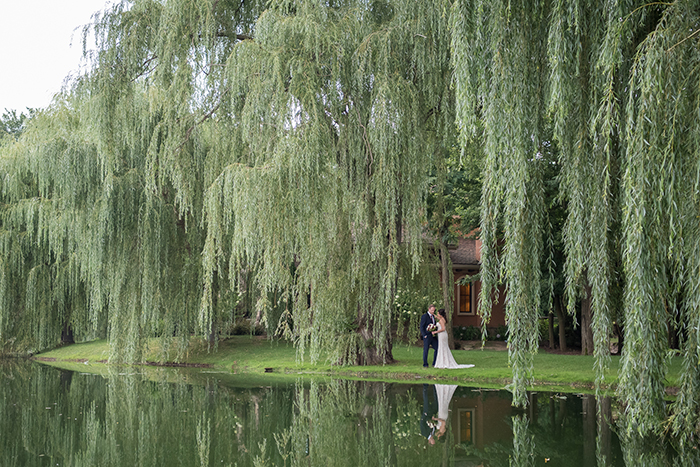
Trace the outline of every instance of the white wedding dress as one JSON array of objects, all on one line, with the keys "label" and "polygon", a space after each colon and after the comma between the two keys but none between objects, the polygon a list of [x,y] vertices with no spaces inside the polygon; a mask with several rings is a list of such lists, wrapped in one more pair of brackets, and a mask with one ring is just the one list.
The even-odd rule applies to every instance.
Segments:
[{"label": "white wedding dress", "polygon": [[[474,367],[474,364],[457,364],[451,353],[448,342],[448,336],[446,332],[438,332],[438,352],[434,368],[443,369],[462,369]],[[438,330],[442,331],[442,324],[438,322]]]},{"label": "white wedding dress", "polygon": [[449,405],[455,391],[458,385],[448,385],[436,384],[435,386],[438,399],[438,419],[443,421],[443,423],[448,419],[449,413]]}]

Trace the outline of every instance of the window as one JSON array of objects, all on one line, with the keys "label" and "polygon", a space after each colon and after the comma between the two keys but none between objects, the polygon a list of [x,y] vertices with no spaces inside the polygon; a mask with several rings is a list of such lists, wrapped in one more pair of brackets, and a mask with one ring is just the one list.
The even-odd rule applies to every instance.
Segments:
[{"label": "window", "polygon": [[459,443],[467,443],[474,444],[474,434],[473,427],[474,415],[475,409],[458,409],[459,431]]},{"label": "window", "polygon": [[459,286],[459,315],[473,315],[472,305],[471,300],[471,295],[472,284],[470,283]]}]

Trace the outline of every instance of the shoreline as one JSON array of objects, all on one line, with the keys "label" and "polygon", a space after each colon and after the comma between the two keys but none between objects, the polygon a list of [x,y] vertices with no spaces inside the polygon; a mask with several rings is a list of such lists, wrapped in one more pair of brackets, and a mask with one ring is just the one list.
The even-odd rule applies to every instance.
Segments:
[{"label": "shoreline", "polygon": [[[124,366],[174,368],[214,369],[226,374],[273,378],[305,377],[316,378],[335,378],[415,384],[420,383],[440,383],[503,389],[512,382],[505,343],[497,343],[478,350],[454,350],[453,354],[459,363],[473,363],[476,367],[467,369],[441,370],[422,368],[422,347],[400,343],[394,345],[393,353],[395,362],[391,364],[370,366],[336,366],[324,361],[312,363],[297,358],[296,350],[290,343],[251,336],[235,336],[220,342],[216,349],[209,351],[204,343],[193,341],[181,359],[169,358],[160,354],[158,341],[151,342],[142,362],[129,364],[108,362],[109,344],[104,340],[68,345],[31,356],[32,361],[68,369],[78,365],[82,372],[90,368],[101,374],[100,367]],[[534,356],[533,382],[527,390],[575,393],[595,393],[595,376],[592,356],[540,352]],[[671,363],[666,380],[666,396],[672,398],[677,393],[681,366],[680,361]],[[619,365],[619,357],[612,355],[610,367],[601,386],[604,393],[614,393]]]}]

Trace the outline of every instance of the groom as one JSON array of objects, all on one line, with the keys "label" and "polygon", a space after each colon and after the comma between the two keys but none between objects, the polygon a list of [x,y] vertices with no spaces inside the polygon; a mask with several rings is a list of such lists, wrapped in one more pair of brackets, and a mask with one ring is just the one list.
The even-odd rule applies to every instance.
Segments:
[{"label": "groom", "polygon": [[420,421],[420,428],[422,436],[425,437],[430,445],[435,445],[435,434],[436,426],[434,422],[435,416],[438,411],[438,404],[436,390],[436,386],[432,384],[423,384],[423,409]]},{"label": "groom", "polygon": [[431,346],[434,350],[433,367],[435,363],[438,351],[438,338],[427,328],[431,325],[436,326],[435,310],[436,308],[434,304],[431,304],[428,309],[428,312],[422,315],[420,323],[420,334],[423,341],[423,367],[428,368],[428,354]]}]

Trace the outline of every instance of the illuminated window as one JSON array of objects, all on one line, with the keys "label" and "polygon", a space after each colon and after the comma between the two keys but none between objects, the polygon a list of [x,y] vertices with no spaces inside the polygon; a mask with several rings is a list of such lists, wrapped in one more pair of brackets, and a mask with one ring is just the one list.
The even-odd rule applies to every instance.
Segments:
[{"label": "illuminated window", "polygon": [[459,409],[458,413],[459,415],[459,443],[474,443],[473,419],[474,413],[474,409]]},{"label": "illuminated window", "polygon": [[467,283],[459,286],[459,315],[473,315],[471,303],[471,283]]}]

